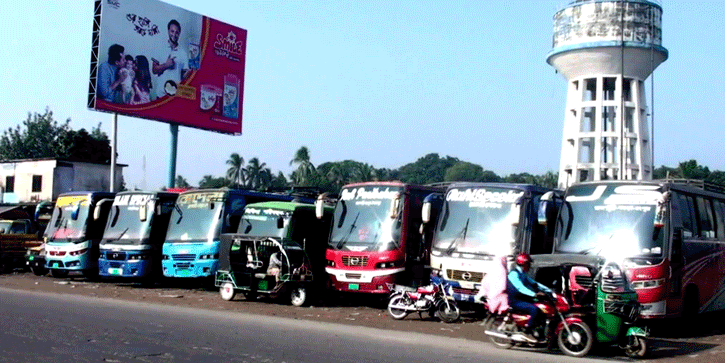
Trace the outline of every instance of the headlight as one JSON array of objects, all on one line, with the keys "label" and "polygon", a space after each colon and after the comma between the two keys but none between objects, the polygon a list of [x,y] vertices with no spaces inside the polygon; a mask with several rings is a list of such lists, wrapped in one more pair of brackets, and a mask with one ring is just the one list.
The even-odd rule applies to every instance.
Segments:
[{"label": "headlight", "polygon": [[141,254],[137,255],[129,255],[128,258],[129,261],[148,260],[150,259],[150,255],[146,254]]},{"label": "headlight", "polygon": [[169,255],[164,255],[166,254],[162,255],[162,260],[168,260],[170,259]]},{"label": "headlight", "polygon": [[384,269],[389,268],[394,268],[398,266],[402,266],[403,262],[403,260],[399,260],[397,261],[381,262],[376,264],[376,268]]},{"label": "headlight", "polygon": [[335,262],[331,260],[327,260],[327,266],[330,267],[335,267]]},{"label": "headlight", "polygon": [[200,255],[199,259],[203,260],[210,259],[218,259],[219,257],[219,255],[217,254],[203,254],[201,255]]},{"label": "headlight", "polygon": [[441,271],[442,270],[433,268],[432,270],[431,268],[431,275],[440,277],[441,275],[442,277]]},{"label": "headlight", "polygon": [[665,282],[665,281],[664,277],[660,279],[649,280],[639,281],[633,281],[631,284],[634,289],[656,288],[657,287],[663,286]]},{"label": "headlight", "polygon": [[84,249],[75,251],[70,251],[69,254],[71,256],[78,256],[83,254],[88,251],[88,248]]}]

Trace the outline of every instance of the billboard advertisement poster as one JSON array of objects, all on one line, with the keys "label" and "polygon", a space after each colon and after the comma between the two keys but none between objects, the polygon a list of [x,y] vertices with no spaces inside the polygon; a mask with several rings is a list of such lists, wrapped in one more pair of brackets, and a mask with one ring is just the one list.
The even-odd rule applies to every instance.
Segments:
[{"label": "billboard advertisement poster", "polygon": [[115,113],[230,134],[241,134],[244,78],[247,31],[214,19],[203,16],[157,0],[95,0],[95,9],[88,107],[95,110]]}]

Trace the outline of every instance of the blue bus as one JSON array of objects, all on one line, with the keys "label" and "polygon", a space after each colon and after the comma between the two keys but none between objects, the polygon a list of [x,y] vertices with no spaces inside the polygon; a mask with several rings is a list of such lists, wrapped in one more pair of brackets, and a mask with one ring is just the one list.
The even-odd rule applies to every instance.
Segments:
[{"label": "blue bus", "polygon": [[145,279],[150,282],[161,275],[161,250],[166,234],[171,213],[179,193],[131,191],[119,193],[115,196],[103,237],[99,246],[98,272],[101,277],[121,277]]},{"label": "blue bus", "polygon": [[449,185],[444,195],[443,206],[436,221],[424,215],[422,220],[436,224],[430,255],[432,279],[439,279],[451,286],[453,296],[457,301],[480,302],[476,297],[479,292],[482,280],[487,272],[500,257],[506,256],[510,257],[522,252],[533,254],[551,254],[553,249],[554,223],[557,211],[562,202],[563,192],[529,184],[487,183],[455,182]]},{"label": "blue bus", "polygon": [[93,277],[97,275],[98,267],[99,244],[103,236],[103,232],[115,193],[114,192],[76,192],[61,194],[57,199],[53,213],[44,233],[46,266],[54,277],[66,277],[70,271],[80,271],[87,277]]},{"label": "blue bus", "polygon": [[286,194],[282,194],[222,188],[223,189],[205,189],[188,191],[180,194],[173,209],[169,223],[165,241],[162,248],[162,269],[164,277],[181,278],[190,278],[215,277],[218,268],[219,260],[220,234],[225,233],[232,233],[236,231],[244,209],[247,204],[268,201],[291,201],[295,200],[305,203],[313,203],[314,199]]}]

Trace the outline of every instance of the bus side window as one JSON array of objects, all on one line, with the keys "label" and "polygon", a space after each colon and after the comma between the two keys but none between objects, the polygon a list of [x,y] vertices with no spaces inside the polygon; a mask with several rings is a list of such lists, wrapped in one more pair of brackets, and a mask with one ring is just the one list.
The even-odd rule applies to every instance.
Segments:
[{"label": "bus side window", "polygon": [[700,238],[711,239],[715,237],[715,232],[713,226],[713,221],[712,206],[711,201],[706,199],[702,197],[696,197],[699,219]]},{"label": "bus side window", "polygon": [[722,241],[725,240],[725,203],[718,200],[714,200],[715,214],[715,223],[717,228],[716,233],[716,238]]},{"label": "bus side window", "polygon": [[679,208],[681,212],[682,228],[682,238],[687,239],[691,238],[696,235],[695,225],[696,221],[693,214],[694,210],[694,202],[692,197],[682,194],[678,194],[679,204]]}]

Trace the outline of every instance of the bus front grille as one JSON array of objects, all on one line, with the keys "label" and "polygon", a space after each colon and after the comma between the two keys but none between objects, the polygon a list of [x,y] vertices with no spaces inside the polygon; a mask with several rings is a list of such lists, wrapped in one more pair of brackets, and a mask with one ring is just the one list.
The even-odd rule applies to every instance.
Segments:
[{"label": "bus front grille", "polygon": [[180,261],[194,261],[196,257],[194,254],[175,254],[173,255],[172,256],[173,260]]},{"label": "bus front grille", "polygon": [[458,270],[447,270],[447,275],[448,279],[452,280],[472,282],[481,282],[484,274],[482,272],[478,272]]},{"label": "bus front grille", "polygon": [[368,262],[368,256],[344,256],[343,255],[342,260],[344,266],[354,266],[363,267],[367,266]]}]

